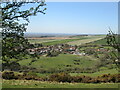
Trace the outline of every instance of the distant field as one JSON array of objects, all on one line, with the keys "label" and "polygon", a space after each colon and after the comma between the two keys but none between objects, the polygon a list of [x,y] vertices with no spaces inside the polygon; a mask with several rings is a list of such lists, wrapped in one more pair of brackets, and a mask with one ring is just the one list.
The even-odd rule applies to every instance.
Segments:
[{"label": "distant field", "polygon": [[99,40],[105,37],[104,35],[92,35],[90,36],[78,36],[64,37],[54,37],[40,38],[28,38],[31,44],[32,43],[42,43],[44,45],[50,45],[61,44],[66,43],[72,45],[79,45],[91,42]]},{"label": "distant field", "polygon": [[3,82],[2,87],[5,88],[118,88],[118,84],[120,83],[107,83],[93,84],[89,83],[91,84],[83,83],[64,83],[50,82],[35,81],[33,80],[3,80]]},{"label": "distant field", "polygon": [[103,36],[88,36],[87,39],[80,40],[69,42],[66,44],[75,45],[79,45],[92,42],[103,39],[105,37]]},{"label": "distant field", "polygon": [[[73,39],[78,39],[76,38],[64,37],[46,37],[42,38],[28,38],[29,42],[32,43],[43,43],[47,42],[50,43],[51,42],[52,44],[52,41],[54,45],[54,41],[61,41],[64,40],[62,41],[69,40],[67,41],[71,40],[70,41]],[[55,42],[57,43],[59,42]]]}]

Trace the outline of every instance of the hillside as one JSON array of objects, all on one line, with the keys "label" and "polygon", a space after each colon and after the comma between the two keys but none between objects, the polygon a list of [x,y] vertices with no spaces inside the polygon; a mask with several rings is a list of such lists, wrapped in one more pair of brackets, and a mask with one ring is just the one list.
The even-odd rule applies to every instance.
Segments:
[{"label": "hillside", "polygon": [[[110,70],[117,71],[115,68],[116,68],[115,64],[109,62],[113,61],[108,57],[106,57],[106,55],[109,56],[110,54],[107,50],[111,47],[106,46],[106,47],[93,46],[95,47],[88,46],[86,47],[83,46],[78,49],[81,55],[68,54],[66,54],[62,53],[57,56],[53,57],[46,57],[46,54],[41,56],[40,55],[40,59],[35,60],[35,62],[33,58],[26,57],[28,58],[28,59],[20,61],[19,62],[20,65],[25,66],[32,68],[35,68],[35,72],[37,72],[48,75],[47,73],[55,73],[62,72],[75,73],[79,73],[79,75],[81,75],[80,73],[89,73],[87,74],[94,73],[101,72],[102,75],[105,71],[106,69],[106,72]],[[92,36],[76,36],[68,37],[72,39],[63,39],[63,37],[58,38],[54,38],[54,40],[53,42],[53,38],[48,40],[49,39],[45,38],[43,39],[41,38],[36,40],[38,42],[40,41],[42,44],[46,46],[46,45],[50,46],[49,45],[61,44],[68,43],[66,44],[77,45],[88,43],[85,45],[106,45],[106,40],[104,35],[94,35]],[[101,59],[109,59],[108,61],[106,60],[104,60],[104,63],[102,63]],[[95,51],[99,49],[103,50],[101,51]],[[36,41],[31,39],[30,42]],[[45,40],[47,40],[49,41],[45,42]],[[83,55],[82,54],[86,53],[87,54]],[[94,74],[95,75],[97,76],[97,74]],[[108,72],[111,73],[113,72]],[[38,75],[40,75],[39,73]],[[100,73],[98,74],[99,75]]]},{"label": "hillside", "polygon": [[[115,49],[113,47],[107,46],[105,36],[96,36],[92,35],[94,36],[75,36],[64,38],[66,37],[51,37],[51,39],[45,38],[33,38],[28,40],[33,44],[33,46],[37,43],[43,44],[41,45],[43,46],[34,47],[30,48],[30,50],[34,52],[33,57],[29,55],[25,55],[24,58],[18,61],[20,68],[21,69],[16,72],[14,70],[15,75],[18,76],[18,80],[4,80],[3,88],[4,87],[14,87],[12,86],[21,87],[33,87],[44,88],[49,87],[54,88],[52,87],[59,88],[63,87],[65,88],[69,87],[74,88],[78,87],[79,88],[84,88],[86,85],[86,88],[91,88],[95,87],[99,88],[103,87],[104,88],[110,87],[108,88],[117,88],[118,83],[112,83],[115,82],[119,82],[115,77],[115,75],[118,75],[118,70],[116,64],[112,61],[116,59],[114,55],[113,55],[111,51]],[[103,83],[108,82],[111,84],[101,84],[101,82]],[[34,56],[35,52],[39,56]],[[88,85],[89,79],[92,80]],[[67,79],[65,78],[69,78],[69,80],[65,83]],[[85,80],[84,84],[81,80]],[[13,61],[17,61],[14,59],[10,60]],[[109,75],[108,79],[105,77]],[[91,84],[93,83],[99,83],[97,84]],[[23,82],[25,83],[23,85],[22,81]],[[115,78],[115,80],[113,79],[111,78]],[[74,84],[73,82],[72,80],[74,80]],[[107,80],[110,79],[111,81]],[[39,52],[44,52],[42,53]],[[51,76],[56,76],[54,77]],[[82,79],[80,78],[83,77]],[[27,81],[29,80],[30,82]],[[20,84],[18,83],[21,82]],[[27,84],[28,86],[25,85]]]}]

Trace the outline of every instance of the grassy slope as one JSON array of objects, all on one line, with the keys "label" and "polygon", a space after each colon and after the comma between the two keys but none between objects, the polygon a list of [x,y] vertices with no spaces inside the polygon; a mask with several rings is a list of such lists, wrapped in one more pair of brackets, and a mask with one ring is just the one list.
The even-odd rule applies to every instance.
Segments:
[{"label": "grassy slope", "polygon": [[118,88],[118,83],[106,83],[96,84],[92,84],[78,83],[64,83],[50,82],[43,82],[39,81],[27,80],[3,80],[3,88]]},{"label": "grassy slope", "polygon": [[[93,58],[85,56],[81,56],[66,54],[60,54],[59,56],[55,57],[47,57],[41,56],[40,59],[39,59],[35,62],[32,63],[31,67],[36,67],[34,68],[40,69],[42,66],[42,68],[47,70],[48,69],[62,69],[63,70],[69,68],[77,68],[75,67],[80,68],[91,67],[96,64],[97,60]],[[22,65],[27,65],[28,66],[30,61],[33,59],[27,59],[29,60],[25,60],[18,62]],[[75,65],[74,63],[77,63],[73,60],[80,60],[79,65]],[[71,67],[66,67],[66,65],[71,65]]]},{"label": "grassy slope", "polygon": [[[35,62],[31,63],[33,64],[31,65],[28,64],[30,63],[32,59],[29,59],[18,62],[22,65],[24,65],[37,68],[39,70],[48,70],[52,71],[50,70],[56,70],[54,71],[59,70],[73,69],[78,68],[84,68],[88,67],[86,68],[90,67],[88,68],[94,67],[97,62],[98,62],[100,61],[90,56],[81,56],[66,54],[60,54],[59,56],[55,57],[47,57],[41,56],[40,59],[39,59]],[[107,73],[113,74],[118,73],[116,69],[109,69],[109,71],[107,67],[106,69],[99,71],[101,72],[91,73],[92,74],[88,73],[71,73],[72,76],[81,75],[94,76],[98,76],[104,74],[109,74]],[[37,73],[38,76],[44,77],[49,75],[48,73],[44,73],[44,74]],[[79,65],[75,65],[74,63],[77,63],[73,60],[80,60]],[[67,65],[71,65],[71,67],[67,67]]]}]

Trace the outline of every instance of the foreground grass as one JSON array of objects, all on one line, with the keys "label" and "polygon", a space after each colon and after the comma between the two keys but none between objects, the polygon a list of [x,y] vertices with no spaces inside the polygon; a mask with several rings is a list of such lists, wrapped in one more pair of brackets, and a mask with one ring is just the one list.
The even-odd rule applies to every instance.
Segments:
[{"label": "foreground grass", "polygon": [[83,83],[63,83],[51,82],[47,82],[43,81],[45,82],[40,81],[28,80],[3,80],[3,86],[1,87],[6,88],[118,88],[118,83],[103,83],[95,84],[89,83],[91,84]]}]

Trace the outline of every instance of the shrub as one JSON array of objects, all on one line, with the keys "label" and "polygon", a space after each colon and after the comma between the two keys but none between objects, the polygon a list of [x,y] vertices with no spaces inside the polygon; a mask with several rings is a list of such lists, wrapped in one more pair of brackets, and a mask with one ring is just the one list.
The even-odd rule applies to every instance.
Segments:
[{"label": "shrub", "polygon": [[119,83],[120,81],[120,74],[113,74],[115,75],[110,75],[108,78],[109,82]]},{"label": "shrub", "polygon": [[2,74],[2,78],[5,79],[10,79],[8,80],[13,79],[17,79],[19,78],[15,76],[14,72],[10,71],[4,71]]},{"label": "shrub", "polygon": [[73,77],[72,78],[72,82],[82,82],[82,78],[83,79],[81,76],[75,76]]},{"label": "shrub", "polygon": [[100,83],[100,80],[96,78],[91,78],[93,79],[89,80],[89,83]]},{"label": "shrub", "polygon": [[35,80],[35,77],[33,76],[25,76],[24,79],[27,80]]},{"label": "shrub", "polygon": [[99,81],[104,82],[108,82],[119,83],[120,81],[120,74],[114,74],[112,75],[108,74],[104,74],[98,78],[101,80]]},{"label": "shrub", "polygon": [[72,80],[71,76],[69,74],[65,73],[56,73],[58,74],[54,74],[50,75],[49,80],[51,81],[64,82],[71,82]]},{"label": "shrub", "polygon": [[88,76],[82,76],[82,83],[89,83],[92,78]]}]

